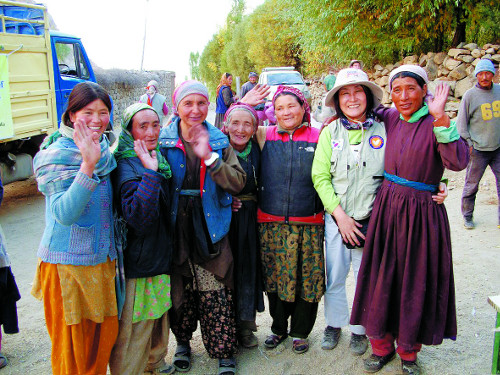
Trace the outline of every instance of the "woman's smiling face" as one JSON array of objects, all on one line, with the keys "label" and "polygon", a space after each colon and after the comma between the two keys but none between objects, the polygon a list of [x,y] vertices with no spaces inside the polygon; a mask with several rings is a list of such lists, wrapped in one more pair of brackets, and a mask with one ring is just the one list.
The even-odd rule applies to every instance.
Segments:
[{"label": "woman's smiling face", "polygon": [[345,86],[340,89],[338,93],[339,97],[339,104],[340,108],[346,117],[352,120],[363,121],[366,119],[367,98],[362,86],[357,84],[355,85],[351,85]]},{"label": "woman's smiling face", "polygon": [[391,98],[399,112],[407,122],[411,118],[412,114],[419,110],[422,107],[424,98],[427,92],[427,84],[421,87],[414,78],[408,77],[402,77],[392,80]]},{"label": "woman's smiling face", "polygon": [[236,110],[231,114],[229,123],[227,124],[227,128],[229,133],[230,141],[231,145],[238,151],[243,151],[248,143],[255,132],[255,128],[253,122],[253,117],[247,111],[243,110]]}]

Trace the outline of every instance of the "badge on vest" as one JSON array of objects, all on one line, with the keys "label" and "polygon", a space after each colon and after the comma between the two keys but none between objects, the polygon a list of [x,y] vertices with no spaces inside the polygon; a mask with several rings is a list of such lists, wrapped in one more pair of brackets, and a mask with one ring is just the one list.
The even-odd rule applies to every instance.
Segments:
[{"label": "badge on vest", "polygon": [[384,144],[384,140],[381,136],[377,135],[373,136],[372,135],[369,139],[369,143],[372,148],[374,149],[378,149],[382,148]]},{"label": "badge on vest", "polygon": [[332,150],[337,150],[341,151],[343,149],[343,145],[344,141],[343,139],[337,140],[333,140],[332,138],[331,143]]}]

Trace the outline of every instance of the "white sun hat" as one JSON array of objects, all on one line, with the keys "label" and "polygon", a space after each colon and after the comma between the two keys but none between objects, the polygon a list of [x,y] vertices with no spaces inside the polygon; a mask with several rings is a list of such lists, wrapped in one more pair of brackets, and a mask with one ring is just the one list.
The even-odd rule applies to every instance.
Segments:
[{"label": "white sun hat", "polygon": [[374,108],[380,104],[383,97],[383,89],[374,83],[369,80],[367,74],[363,71],[359,69],[351,68],[346,68],[348,69],[343,69],[338,72],[335,84],[333,88],[327,93],[325,100],[325,105],[334,108],[334,95],[343,87],[350,85],[362,85],[367,87],[371,91],[373,98],[373,102]]}]

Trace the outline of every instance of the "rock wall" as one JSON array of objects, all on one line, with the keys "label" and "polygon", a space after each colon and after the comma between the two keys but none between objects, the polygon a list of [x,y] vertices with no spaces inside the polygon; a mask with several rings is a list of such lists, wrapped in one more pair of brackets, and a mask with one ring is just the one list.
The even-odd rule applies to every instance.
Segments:
[{"label": "rock wall", "polygon": [[[474,75],[474,69],[478,62],[483,58],[489,59],[493,62],[497,69],[497,73],[494,79],[495,84],[500,81],[500,75],[498,71],[498,66],[500,62],[500,45],[487,44],[481,47],[474,43],[462,43],[456,48],[451,49],[447,52],[442,52],[436,53],[430,52],[426,54],[408,56],[401,61],[383,66],[377,64],[371,69],[366,71],[370,79],[376,83],[384,89],[383,104],[391,104],[389,89],[389,75],[392,70],[404,64],[415,64],[425,68],[429,78],[429,88],[433,93],[439,81],[446,81],[450,86],[450,95],[445,109],[448,115],[452,118],[456,117],[463,94],[474,85],[477,81]],[[313,100],[312,108],[316,108],[324,92],[322,80],[311,79],[311,84],[309,87]]]},{"label": "rock wall", "polygon": [[119,125],[121,120],[121,116],[125,108],[137,101],[145,92],[145,87],[150,80],[156,80],[159,84],[158,92],[166,97],[170,112],[172,109],[172,97],[175,86],[175,73],[171,71],[145,71],[143,72],[131,70],[109,69],[105,69],[95,68],[96,81],[105,88],[112,97],[114,106],[113,113],[115,125]]}]

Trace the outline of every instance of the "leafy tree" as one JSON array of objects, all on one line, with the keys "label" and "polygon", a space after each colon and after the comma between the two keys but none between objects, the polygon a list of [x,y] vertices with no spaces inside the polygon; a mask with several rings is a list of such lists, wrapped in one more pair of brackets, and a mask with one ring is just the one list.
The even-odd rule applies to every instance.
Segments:
[{"label": "leafy tree", "polygon": [[200,56],[199,52],[193,53],[192,51],[189,58],[190,72],[192,79],[197,80],[201,80],[200,69],[199,63],[200,61]]}]

